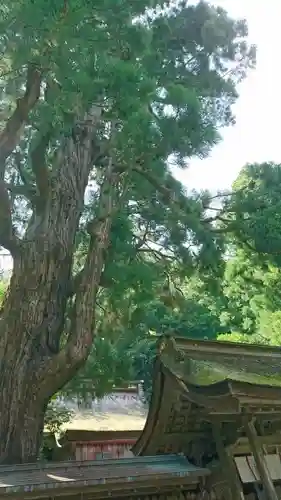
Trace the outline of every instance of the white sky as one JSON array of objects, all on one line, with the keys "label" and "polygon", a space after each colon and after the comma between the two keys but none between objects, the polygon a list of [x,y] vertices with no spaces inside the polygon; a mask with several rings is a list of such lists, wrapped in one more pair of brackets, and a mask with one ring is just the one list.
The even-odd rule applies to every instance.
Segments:
[{"label": "white sky", "polygon": [[250,40],[257,45],[257,67],[240,86],[240,96],[234,108],[237,120],[235,126],[227,129],[223,133],[223,141],[213,149],[211,156],[204,160],[191,160],[189,169],[176,174],[187,188],[219,190],[229,187],[243,165],[247,163],[269,161],[281,162],[281,140],[279,120],[281,115],[280,73],[280,38],[281,0],[218,0],[210,2],[225,8],[231,16],[247,18],[248,23]]}]

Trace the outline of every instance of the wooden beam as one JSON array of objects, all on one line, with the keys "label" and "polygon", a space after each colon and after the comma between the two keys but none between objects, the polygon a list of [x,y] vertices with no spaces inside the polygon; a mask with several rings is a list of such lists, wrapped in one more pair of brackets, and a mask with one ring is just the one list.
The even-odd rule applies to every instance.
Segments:
[{"label": "wooden beam", "polygon": [[245,500],[245,498],[242,487],[242,484],[238,475],[238,472],[232,456],[230,452],[224,445],[222,437],[222,427],[215,422],[213,425],[213,433],[216,444],[216,447],[220,462],[226,478],[227,482],[229,482],[230,489],[232,500]]},{"label": "wooden beam", "polygon": [[244,426],[249,442],[261,480],[265,493],[266,500],[278,500],[277,492],[276,491],[268,468],[266,462],[260,442],[257,438],[258,438],[256,430],[253,421],[247,421]]},{"label": "wooden beam", "polygon": [[[240,437],[236,442],[228,446],[228,448],[234,455],[243,454],[249,454],[250,450],[250,446],[249,441],[247,437]],[[257,436],[257,440],[261,446],[272,447],[276,450],[276,446],[281,446],[281,435],[276,433],[277,434],[269,435]]]}]

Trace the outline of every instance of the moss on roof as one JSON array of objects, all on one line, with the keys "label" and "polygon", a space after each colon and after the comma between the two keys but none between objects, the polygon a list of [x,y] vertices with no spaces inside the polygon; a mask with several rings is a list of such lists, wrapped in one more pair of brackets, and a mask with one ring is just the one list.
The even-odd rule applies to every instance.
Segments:
[{"label": "moss on roof", "polygon": [[176,338],[167,341],[161,353],[161,359],[163,363],[182,379],[196,385],[208,385],[228,379],[230,380],[268,386],[281,387],[281,349],[277,348],[266,348],[262,346],[248,345],[215,341],[197,341],[190,339],[180,339]]}]

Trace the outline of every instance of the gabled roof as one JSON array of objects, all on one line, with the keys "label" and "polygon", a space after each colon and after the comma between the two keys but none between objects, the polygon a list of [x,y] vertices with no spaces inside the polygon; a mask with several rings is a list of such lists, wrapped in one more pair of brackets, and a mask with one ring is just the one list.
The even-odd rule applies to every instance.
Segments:
[{"label": "gabled roof", "polygon": [[213,417],[229,420],[230,416],[235,419],[244,414],[259,412],[260,417],[271,419],[281,419],[281,349],[216,341],[200,341],[182,338],[160,337],[158,353],[155,365],[152,397],[145,427],[133,450],[134,454],[151,454],[169,452],[185,452],[192,440],[203,438],[207,428],[210,436]]}]

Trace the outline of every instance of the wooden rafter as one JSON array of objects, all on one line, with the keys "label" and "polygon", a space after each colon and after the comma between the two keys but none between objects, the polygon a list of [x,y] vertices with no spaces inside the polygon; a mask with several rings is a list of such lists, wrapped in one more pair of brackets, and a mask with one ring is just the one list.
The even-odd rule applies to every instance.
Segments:
[{"label": "wooden rafter", "polygon": [[266,496],[266,500],[279,500],[269,471],[266,462],[265,458],[260,442],[257,438],[257,434],[253,420],[245,422],[245,428],[246,434],[248,438],[251,450],[253,454],[258,471],[261,479]]}]

